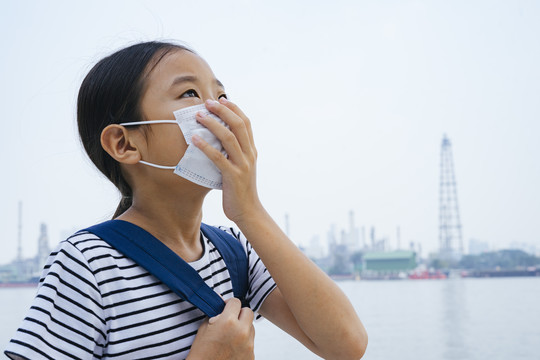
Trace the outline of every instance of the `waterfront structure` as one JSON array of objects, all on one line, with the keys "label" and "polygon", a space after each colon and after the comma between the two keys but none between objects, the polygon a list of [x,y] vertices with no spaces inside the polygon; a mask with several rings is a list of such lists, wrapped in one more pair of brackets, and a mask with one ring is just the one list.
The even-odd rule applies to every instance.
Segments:
[{"label": "waterfront structure", "polygon": [[349,229],[343,233],[342,243],[348,246],[351,252],[357,251],[361,249],[359,230],[355,223],[355,218],[354,211],[350,210],[349,213]]},{"label": "waterfront structure", "polygon": [[33,257],[24,259],[22,256],[21,233],[21,227],[19,224],[18,247],[17,258],[8,264],[0,265],[0,285],[7,285],[30,284],[37,283],[46,260],[50,253],[49,242],[46,224],[41,224],[40,231],[40,235],[38,238],[38,253]]},{"label": "waterfront structure", "polygon": [[458,260],[463,254],[462,228],[460,219],[457,192],[457,187],[452,154],[452,149],[450,140],[444,134],[441,146],[440,171],[439,204],[439,233],[440,257],[449,260]]},{"label": "waterfront structure", "polygon": [[398,251],[373,252],[369,252],[363,255],[364,268],[363,273],[370,274],[384,275],[389,274],[398,274],[401,272],[409,272],[413,270],[417,267],[416,257],[416,253],[412,251],[402,250],[396,250]]}]

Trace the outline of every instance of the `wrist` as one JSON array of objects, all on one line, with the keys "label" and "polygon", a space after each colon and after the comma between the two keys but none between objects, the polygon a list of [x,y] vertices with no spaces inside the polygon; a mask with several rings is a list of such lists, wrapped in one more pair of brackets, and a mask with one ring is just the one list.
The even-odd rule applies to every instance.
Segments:
[{"label": "wrist", "polygon": [[237,218],[233,220],[240,230],[243,231],[247,228],[252,228],[250,227],[255,226],[259,223],[264,222],[270,217],[268,213],[261,203],[259,203],[242,212]]}]

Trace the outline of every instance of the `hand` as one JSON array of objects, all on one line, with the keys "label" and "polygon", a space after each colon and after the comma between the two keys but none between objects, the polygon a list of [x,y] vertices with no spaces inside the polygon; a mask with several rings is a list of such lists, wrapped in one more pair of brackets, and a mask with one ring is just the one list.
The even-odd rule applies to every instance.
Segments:
[{"label": "hand", "polygon": [[186,360],[212,359],[217,360],[254,360],[254,338],[255,332],[253,324],[254,313],[248,308],[242,308],[240,300],[232,298],[225,301],[226,305],[222,313],[204,322],[200,327],[193,343],[189,354]]},{"label": "hand", "polygon": [[210,116],[197,116],[197,121],[208,128],[221,142],[228,155],[228,158],[197,136],[193,136],[192,142],[211,159],[221,172],[223,179],[223,206],[225,215],[236,223],[248,216],[252,216],[263,207],[259,200],[256,185],[256,163],[257,153],[254,143],[250,121],[236,105],[221,97],[219,102],[207,100],[206,105],[207,109],[219,117],[229,126],[229,130]]}]

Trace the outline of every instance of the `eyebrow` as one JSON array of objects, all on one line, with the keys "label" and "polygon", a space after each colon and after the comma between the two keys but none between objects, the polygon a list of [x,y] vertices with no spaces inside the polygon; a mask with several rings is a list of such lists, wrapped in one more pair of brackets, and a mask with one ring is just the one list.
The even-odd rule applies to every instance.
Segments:
[{"label": "eyebrow", "polygon": [[[170,87],[171,88],[180,84],[187,82],[195,82],[199,79],[196,76],[188,75],[184,76],[179,76],[174,79]],[[224,89],[225,88],[223,84],[217,79],[215,79],[215,83],[220,87]]]}]

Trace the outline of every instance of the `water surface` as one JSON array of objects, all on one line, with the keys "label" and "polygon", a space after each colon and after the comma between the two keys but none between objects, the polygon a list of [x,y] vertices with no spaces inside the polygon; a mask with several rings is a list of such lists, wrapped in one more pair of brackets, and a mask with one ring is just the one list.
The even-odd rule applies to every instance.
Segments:
[{"label": "water surface", "polygon": [[[368,350],[364,359],[373,360],[399,359],[404,360],[465,360],[498,359],[529,360],[540,359],[540,278],[500,278],[496,279],[470,279],[339,282],[340,286],[349,297],[367,329],[369,336]],[[256,322],[256,356],[257,360],[291,359],[300,360],[319,359],[296,341],[267,321]],[[0,345],[3,349],[23,318],[35,293],[35,288],[23,289],[0,289],[0,316],[2,323],[0,330]]]}]

